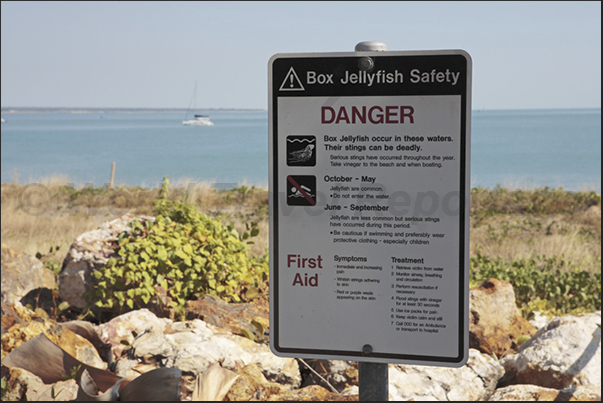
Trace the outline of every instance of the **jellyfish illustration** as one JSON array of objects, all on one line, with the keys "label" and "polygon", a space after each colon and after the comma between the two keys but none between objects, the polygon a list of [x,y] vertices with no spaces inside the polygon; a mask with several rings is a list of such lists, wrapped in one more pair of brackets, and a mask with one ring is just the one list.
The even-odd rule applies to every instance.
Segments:
[{"label": "jellyfish illustration", "polygon": [[292,163],[301,162],[305,162],[309,160],[312,156],[313,150],[315,146],[311,144],[309,145],[308,145],[304,148],[300,150],[296,151],[290,153],[291,156],[289,162],[294,162]]}]

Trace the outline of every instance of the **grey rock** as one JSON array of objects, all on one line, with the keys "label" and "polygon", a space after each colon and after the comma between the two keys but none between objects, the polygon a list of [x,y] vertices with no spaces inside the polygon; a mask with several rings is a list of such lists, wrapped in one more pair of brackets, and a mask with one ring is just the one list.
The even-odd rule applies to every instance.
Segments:
[{"label": "grey rock", "polygon": [[500,360],[506,372],[501,382],[503,386],[515,384],[531,384],[554,389],[563,389],[575,386],[590,385],[601,388],[601,312],[599,312],[574,316],[559,317],[554,319],[521,346],[517,353]]},{"label": "grey rock", "polygon": [[528,321],[537,329],[540,329],[546,326],[551,320],[549,317],[537,311],[533,311],[534,317]]},{"label": "grey rock", "polygon": [[56,287],[56,283],[54,275],[49,269],[45,268],[42,262],[34,257],[24,252],[12,248],[4,243],[1,243],[1,262],[0,266],[1,278],[1,302],[11,305],[18,301],[34,289],[42,289],[46,288],[51,290]]},{"label": "grey rock", "polygon": [[[136,375],[134,369],[136,365],[151,357],[156,361],[160,361],[163,366],[177,368],[186,373],[201,374],[217,361],[224,368],[235,370],[250,364],[257,364],[266,378],[292,388],[298,387],[302,381],[296,359],[276,357],[267,345],[254,342],[248,339],[214,327],[199,319],[183,322],[174,322],[168,319],[160,319],[145,308],[122,315],[99,327],[99,333],[103,341],[112,345],[114,357],[120,358],[126,349],[126,358],[122,358],[116,363],[116,369],[120,375],[131,377]],[[129,362],[120,363],[125,359]]]},{"label": "grey rock", "polygon": [[246,338],[237,335],[233,335],[228,338],[235,342],[242,350],[247,352],[251,355],[249,363],[256,363],[267,380],[278,383],[291,389],[299,388],[301,382],[301,375],[297,361],[293,358],[279,357],[273,354],[268,345],[261,343],[256,343]]},{"label": "grey rock", "polygon": [[517,350],[519,344],[517,341],[520,336],[533,335],[537,329],[522,317],[516,305],[515,294],[511,283],[491,278],[484,282],[478,287],[474,287],[469,291],[470,305],[469,332],[470,346],[486,354],[495,354],[498,358]]},{"label": "grey rock", "polygon": [[581,401],[601,401],[601,389],[593,386],[578,386],[560,390],[533,385],[522,384],[509,386],[497,389],[494,394],[490,397],[489,401]]},{"label": "grey rock", "polygon": [[82,295],[87,292],[91,282],[91,273],[105,265],[114,252],[111,246],[117,239],[120,233],[124,231],[130,232],[128,224],[135,219],[140,219],[141,221],[154,220],[154,217],[141,216],[137,217],[130,214],[126,214],[101,224],[98,229],[87,232],[81,235],[72,243],[65,259],[58,277],[59,295],[62,300],[68,302],[73,308],[82,309],[87,305]]},{"label": "grey rock", "polygon": [[11,368],[7,376],[8,388],[7,393],[3,396],[3,400],[12,401],[71,401],[76,398],[78,387],[76,381],[72,379],[51,384],[45,384],[40,377],[24,369],[16,368]]},{"label": "grey rock", "polygon": [[167,319],[161,319],[146,309],[139,309],[141,310],[132,311],[117,317],[106,323],[99,325],[97,332],[102,341],[110,346],[113,352],[113,356],[117,358],[121,357],[122,351],[132,344],[135,338],[147,332],[154,331],[162,334],[167,327],[173,322]]},{"label": "grey rock", "polygon": [[498,361],[474,349],[470,349],[468,362],[462,367],[457,368],[399,365],[389,365],[389,386],[390,400],[413,400],[466,401],[487,400],[494,391],[498,381],[503,376],[503,370]]},{"label": "grey rock", "polygon": [[114,370],[115,374],[123,378],[130,380],[134,379],[140,375],[140,373],[134,370],[139,363],[139,360],[135,359],[130,359],[127,357],[123,357],[117,361],[116,365]]}]

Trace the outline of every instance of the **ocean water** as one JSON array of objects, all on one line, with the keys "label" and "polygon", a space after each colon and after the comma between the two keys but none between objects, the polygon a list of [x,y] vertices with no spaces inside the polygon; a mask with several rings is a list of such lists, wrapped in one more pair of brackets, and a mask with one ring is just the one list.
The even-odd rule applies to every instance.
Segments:
[{"label": "ocean water", "polygon": [[489,111],[473,111],[472,116],[471,178],[472,186],[492,187],[498,185],[512,187],[517,185],[531,187],[562,187],[570,191],[593,190],[601,193],[601,109]]},{"label": "ocean water", "polygon": [[38,178],[60,174],[67,175],[75,185],[92,183],[95,188],[109,182],[112,162],[115,162],[115,184],[155,187],[160,185],[163,177],[169,175],[171,181],[209,181],[236,185],[246,183],[251,185],[268,186],[267,137],[267,113],[212,113],[211,118],[215,125],[211,127],[182,126],[183,113],[112,113],[108,114],[88,113],[50,113],[30,114],[3,114],[6,121],[2,126],[2,182],[11,181],[17,176],[20,183],[30,183]]},{"label": "ocean water", "polygon": [[[112,161],[116,163],[115,184],[151,187],[159,186],[163,177],[168,174],[172,182],[214,182],[226,188],[242,185],[268,186],[268,131],[267,112],[261,113],[211,113],[214,127],[183,127],[181,113],[38,113],[2,114],[6,122],[1,125],[1,182],[33,183],[55,175],[65,175],[76,187],[90,184],[97,188],[109,182]],[[492,188],[498,185],[509,187],[552,187],[575,191],[590,190],[601,192],[601,113],[600,109],[472,111],[471,185]]]}]

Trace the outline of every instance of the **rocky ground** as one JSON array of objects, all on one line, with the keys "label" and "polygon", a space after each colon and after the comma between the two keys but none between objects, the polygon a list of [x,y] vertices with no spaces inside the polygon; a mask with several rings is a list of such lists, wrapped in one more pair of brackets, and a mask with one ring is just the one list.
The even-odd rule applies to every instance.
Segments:
[{"label": "rocky ground", "polygon": [[[98,400],[101,393],[106,400],[358,400],[358,374],[357,361],[307,360],[276,357],[269,349],[268,301],[260,298],[244,304],[230,304],[209,295],[188,303],[184,322],[172,319],[164,312],[145,308],[114,316],[108,321],[95,324],[76,320],[58,322],[52,319],[62,300],[76,307],[92,271],[106,261],[108,252],[103,245],[133,217],[123,217],[93,232],[85,234],[74,243],[62,268],[58,290],[53,277],[36,258],[2,244],[2,400]],[[601,312],[548,319],[540,316],[529,322],[519,314],[512,285],[494,278],[470,290],[470,352],[467,364],[457,369],[425,366],[389,365],[389,400],[601,400]],[[24,308],[25,303],[38,308],[34,311]]]}]

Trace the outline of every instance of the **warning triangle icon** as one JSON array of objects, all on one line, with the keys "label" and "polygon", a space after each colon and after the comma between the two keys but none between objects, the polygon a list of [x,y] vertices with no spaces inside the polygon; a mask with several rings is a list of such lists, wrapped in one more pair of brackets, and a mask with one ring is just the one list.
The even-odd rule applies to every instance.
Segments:
[{"label": "warning triangle icon", "polygon": [[304,91],[305,89],[295,71],[292,66],[291,67],[279,89],[279,91]]}]

